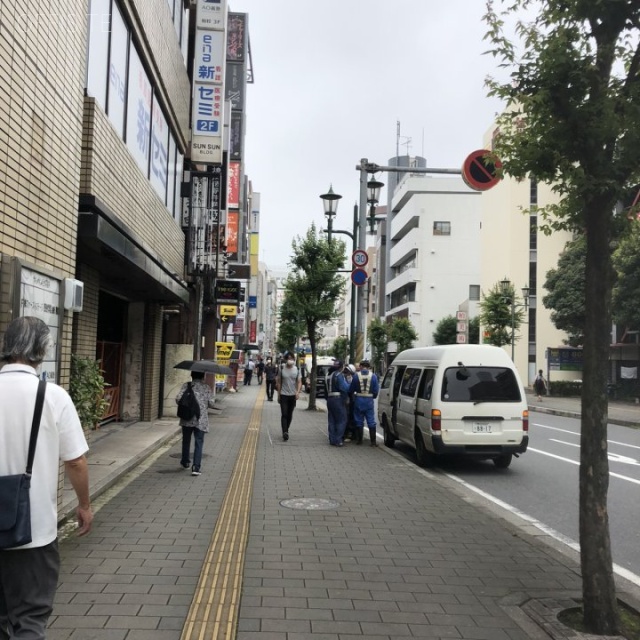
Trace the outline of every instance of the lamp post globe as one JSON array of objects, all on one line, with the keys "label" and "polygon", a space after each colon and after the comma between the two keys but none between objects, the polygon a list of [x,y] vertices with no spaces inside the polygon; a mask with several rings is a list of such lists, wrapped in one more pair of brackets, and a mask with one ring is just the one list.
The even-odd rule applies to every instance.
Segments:
[{"label": "lamp post globe", "polygon": [[342,196],[333,192],[332,185],[331,184],[327,193],[320,195],[320,197],[323,201],[324,213],[328,221],[328,242],[331,243],[333,219],[337,212],[338,203]]}]

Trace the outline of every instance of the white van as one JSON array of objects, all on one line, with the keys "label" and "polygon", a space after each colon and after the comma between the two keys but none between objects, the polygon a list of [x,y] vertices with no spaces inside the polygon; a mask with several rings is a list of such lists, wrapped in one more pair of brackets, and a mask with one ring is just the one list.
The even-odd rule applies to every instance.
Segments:
[{"label": "white van", "polygon": [[392,447],[397,439],[414,446],[419,466],[432,466],[440,455],[462,455],[492,460],[498,468],[508,468],[514,455],[526,452],[528,444],[528,407],[524,390],[516,368],[506,352],[500,348],[486,345],[446,345],[405,350],[397,356],[383,378],[378,398],[378,417],[383,429],[385,446]]}]

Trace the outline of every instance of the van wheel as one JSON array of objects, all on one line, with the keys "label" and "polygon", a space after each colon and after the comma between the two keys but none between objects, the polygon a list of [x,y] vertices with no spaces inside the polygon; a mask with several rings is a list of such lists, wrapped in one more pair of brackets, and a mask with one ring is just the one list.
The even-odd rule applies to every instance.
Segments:
[{"label": "van wheel", "polygon": [[426,449],[423,437],[420,431],[416,429],[415,434],[415,443],[417,463],[420,467],[427,468],[434,467],[436,460],[436,455]]},{"label": "van wheel", "polygon": [[509,467],[512,461],[513,456],[510,452],[509,454],[505,454],[497,457],[493,459],[494,464],[497,468],[501,469],[505,469]]},{"label": "van wheel", "polygon": [[392,434],[389,427],[387,420],[385,415],[382,422],[383,429],[384,441],[385,446],[389,448],[393,448],[396,438]]}]

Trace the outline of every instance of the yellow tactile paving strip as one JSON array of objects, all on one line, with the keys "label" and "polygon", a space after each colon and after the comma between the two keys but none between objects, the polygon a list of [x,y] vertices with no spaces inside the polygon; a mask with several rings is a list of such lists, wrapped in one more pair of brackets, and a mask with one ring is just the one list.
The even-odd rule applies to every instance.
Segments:
[{"label": "yellow tactile paving strip", "polygon": [[258,395],[245,436],[243,440],[205,560],[196,590],[180,639],[185,640],[232,640],[236,635],[245,553],[248,536],[256,451],[259,435],[263,402],[265,392],[262,386]]}]

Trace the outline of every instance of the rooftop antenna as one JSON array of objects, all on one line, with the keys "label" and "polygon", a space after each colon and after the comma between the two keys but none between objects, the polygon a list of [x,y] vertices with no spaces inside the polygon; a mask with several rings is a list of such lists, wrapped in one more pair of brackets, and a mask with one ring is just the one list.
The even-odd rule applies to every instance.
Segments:
[{"label": "rooftop antenna", "polygon": [[409,156],[410,144],[412,139],[409,137],[401,135],[400,122],[398,119],[397,123],[396,144],[396,157],[400,157],[399,146],[403,145],[407,147],[406,151],[406,155]]}]

